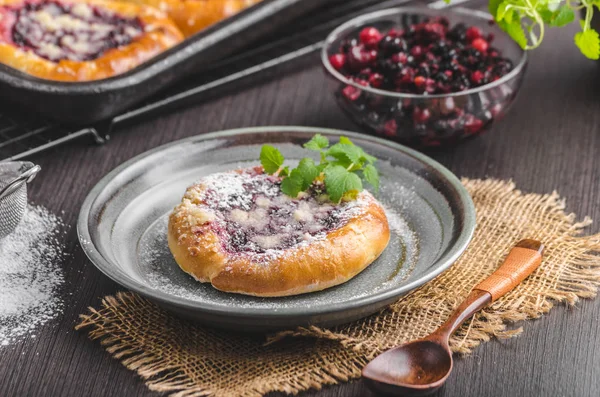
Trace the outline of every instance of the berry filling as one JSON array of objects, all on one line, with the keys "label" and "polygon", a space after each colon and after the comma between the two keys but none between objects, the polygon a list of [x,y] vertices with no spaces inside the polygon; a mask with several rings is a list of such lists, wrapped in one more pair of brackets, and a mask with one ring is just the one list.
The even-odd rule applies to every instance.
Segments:
[{"label": "berry filling", "polygon": [[[357,200],[334,205],[317,189],[301,193],[294,199],[282,193],[280,187],[280,178],[264,174],[261,167],[244,169],[241,173],[233,172],[214,174],[203,179],[197,186],[201,187],[198,199],[203,203],[198,207],[206,213],[215,214],[208,217],[210,230],[218,234],[223,244],[223,249],[230,253],[261,254],[284,250],[308,242],[325,238],[327,233],[344,225],[350,218],[361,211],[365,203],[365,197],[371,197],[362,193]],[[197,227],[194,231],[201,234],[205,232],[207,228]]]},{"label": "berry filling", "polygon": [[29,2],[17,9],[4,8],[4,16],[11,14],[14,23],[9,31],[5,32],[4,40],[11,42],[25,50],[31,51],[41,57],[53,62],[58,62],[62,60],[81,61],[90,61],[98,58],[108,50],[122,46],[127,45],[142,34],[143,28],[140,18],[125,18],[105,9],[81,3],[62,3],[54,1],[43,1],[39,2]]},{"label": "berry filling", "polygon": [[427,20],[410,26],[404,30],[392,30],[383,33],[374,27],[366,27],[359,32],[358,39],[350,39],[343,43],[338,52],[330,56],[330,62],[333,67],[358,84],[391,91],[415,94],[442,94],[462,91],[487,84],[502,77],[512,69],[512,63],[497,49],[491,46],[493,35],[485,36],[478,27],[467,27],[462,23],[450,28],[447,19],[441,17]]}]

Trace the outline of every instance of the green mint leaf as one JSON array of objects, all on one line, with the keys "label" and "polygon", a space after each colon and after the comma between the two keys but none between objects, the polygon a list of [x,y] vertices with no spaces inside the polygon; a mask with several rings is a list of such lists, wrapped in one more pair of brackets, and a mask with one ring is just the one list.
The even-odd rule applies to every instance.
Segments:
[{"label": "green mint leaf", "polygon": [[498,22],[503,20],[510,24],[511,23],[513,22],[513,16],[514,12],[512,8],[513,3],[509,0],[506,0],[499,5],[497,9],[496,18]]},{"label": "green mint leaf", "polygon": [[498,24],[516,43],[524,49],[527,47],[527,39],[524,31],[521,25],[520,20],[516,20],[511,23],[508,23],[504,20],[498,22]]},{"label": "green mint leaf", "polygon": [[281,189],[283,193],[293,198],[297,197],[299,192],[302,191],[303,179],[297,169],[293,169],[288,177],[283,180],[281,184]]},{"label": "green mint leaf", "polygon": [[377,160],[377,158],[373,156],[368,154],[363,151],[363,158],[370,164],[372,164],[376,162]]},{"label": "green mint leaf", "polygon": [[339,143],[343,144],[354,145],[354,143],[348,138],[344,136],[341,136],[339,140]]},{"label": "green mint leaf", "polygon": [[304,144],[304,148],[311,150],[320,151],[328,147],[329,143],[328,139],[320,134],[316,134],[311,140]]},{"label": "green mint leaf", "polygon": [[554,12],[553,12],[546,8],[543,9],[539,11],[539,13],[540,16],[544,22],[545,23],[551,25],[553,21],[554,17]]},{"label": "green mint leaf", "polygon": [[362,183],[359,177],[342,166],[338,165],[330,166],[325,169],[325,187],[331,201],[338,203],[345,194],[354,190],[358,191],[362,191]]},{"label": "green mint leaf", "polygon": [[590,29],[582,32],[578,32],[575,36],[574,40],[576,45],[587,58],[591,59],[596,60],[600,58],[600,39],[598,34],[599,33],[592,29]]},{"label": "green mint leaf", "polygon": [[322,162],[316,166],[318,171],[319,171],[319,174],[323,172],[327,166],[328,167],[330,164],[327,162]]},{"label": "green mint leaf", "polygon": [[261,149],[260,158],[261,163],[264,169],[268,174],[272,174],[276,173],[283,164],[284,158],[280,151],[276,148],[270,145],[263,145]]},{"label": "green mint leaf", "polygon": [[289,175],[290,170],[288,166],[284,166],[286,167],[281,168],[278,174],[279,176],[284,177]]},{"label": "green mint leaf", "polygon": [[489,12],[495,19],[497,15],[497,11],[500,5],[501,4],[505,1],[503,0],[489,0],[488,7]]},{"label": "green mint leaf", "polygon": [[327,150],[326,155],[334,158],[347,168],[352,163],[360,165],[360,161],[363,154],[364,153],[362,149],[352,144],[338,143],[333,145]]},{"label": "green mint leaf", "polygon": [[303,192],[308,189],[321,172],[311,158],[303,158],[300,162],[297,168],[292,171],[293,172],[297,171],[300,176],[302,180],[302,184],[301,188]]},{"label": "green mint leaf", "polygon": [[367,182],[374,187],[377,192],[379,189],[379,174],[377,170],[372,164],[367,164],[363,170],[363,176],[366,182]]},{"label": "green mint leaf", "polygon": [[566,5],[564,5],[554,12],[552,19],[551,26],[560,27],[564,26],[574,21],[575,17],[575,13],[571,8]]}]

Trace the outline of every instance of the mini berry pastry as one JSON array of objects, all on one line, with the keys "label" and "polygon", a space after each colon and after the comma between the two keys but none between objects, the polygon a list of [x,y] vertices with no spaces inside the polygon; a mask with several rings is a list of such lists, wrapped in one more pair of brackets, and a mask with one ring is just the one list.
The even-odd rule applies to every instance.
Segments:
[{"label": "mini berry pastry", "polygon": [[262,0],[125,0],[137,3],[149,5],[166,12],[169,16],[177,25],[186,37],[190,36],[220,21],[230,17],[250,6],[257,3]]},{"label": "mini berry pastry", "polygon": [[[372,165],[373,158],[351,143],[340,143],[322,151],[326,159],[318,166],[310,159],[303,159],[298,167],[290,172],[282,163],[283,157],[274,147],[264,146],[261,155],[263,166],[210,175],[187,189],[182,202],[175,209],[169,219],[168,240],[171,251],[180,268],[202,282],[209,282],[216,288],[222,291],[266,297],[285,296],[317,291],[346,282],[364,269],[381,254],[389,242],[390,234],[386,216],[383,209],[371,193],[363,189],[357,172],[371,175],[365,179],[376,184],[377,172],[364,170]],[[348,164],[349,158],[337,159],[349,146],[357,156],[355,165]]]},{"label": "mini berry pastry", "polygon": [[113,1],[91,0],[80,1],[60,0],[0,0],[0,62],[29,74],[45,79],[65,81],[85,81],[103,79],[123,73],[133,68],[182,41],[183,35],[165,14],[151,7]]}]

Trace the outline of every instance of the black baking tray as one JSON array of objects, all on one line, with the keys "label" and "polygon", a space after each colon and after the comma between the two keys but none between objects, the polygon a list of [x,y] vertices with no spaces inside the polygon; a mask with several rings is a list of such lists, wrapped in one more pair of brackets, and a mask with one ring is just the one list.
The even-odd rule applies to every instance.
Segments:
[{"label": "black baking tray", "polygon": [[116,115],[187,76],[200,72],[216,61],[234,53],[258,39],[267,36],[290,21],[323,6],[333,5],[341,0],[264,0],[259,3],[190,37],[175,47],[170,49],[126,73],[106,79],[89,82],[56,82],[38,78],[0,64],[0,96],[3,100],[23,106],[62,123],[77,125],[94,123]]}]

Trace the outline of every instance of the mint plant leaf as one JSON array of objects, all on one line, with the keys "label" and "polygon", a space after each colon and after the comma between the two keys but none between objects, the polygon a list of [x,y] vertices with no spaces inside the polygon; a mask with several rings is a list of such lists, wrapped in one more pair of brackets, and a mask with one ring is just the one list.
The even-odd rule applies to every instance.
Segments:
[{"label": "mint plant leaf", "polygon": [[341,162],[344,166],[348,167],[351,163],[359,164],[363,153],[362,149],[352,144],[338,143],[333,145],[327,150],[326,155],[334,158]]},{"label": "mint plant leaf", "polygon": [[263,145],[261,149],[260,158],[261,163],[264,169],[268,174],[272,174],[276,173],[283,164],[284,158],[280,151],[276,148],[270,145]]},{"label": "mint plant leaf", "polygon": [[283,180],[281,184],[281,189],[283,193],[293,198],[297,197],[299,192],[302,191],[303,179],[300,173],[297,169],[293,169],[288,177]]},{"label": "mint plant leaf", "polygon": [[311,150],[320,151],[328,147],[329,143],[328,139],[320,134],[316,134],[313,138],[303,145],[304,148]]},{"label": "mint plant leaf", "polygon": [[539,11],[539,13],[540,16],[544,22],[545,23],[551,25],[553,21],[554,16],[554,12],[546,8],[543,9]]},{"label": "mint plant leaf", "polygon": [[374,187],[377,192],[379,189],[379,174],[377,170],[372,164],[368,164],[363,170],[363,176],[366,182],[367,182]]},{"label": "mint plant leaf", "polygon": [[338,203],[345,194],[354,190],[358,191],[362,191],[362,183],[360,178],[356,174],[349,171],[342,166],[338,165],[330,166],[325,169],[325,187],[331,201]]},{"label": "mint plant leaf", "polygon": [[489,0],[488,7],[489,12],[495,19],[497,15],[497,11],[500,5],[501,4],[505,1],[503,0]]},{"label": "mint plant leaf", "polygon": [[301,188],[303,191],[308,189],[321,172],[317,167],[314,162],[312,158],[303,158],[300,162],[297,168],[292,171],[293,172],[297,171],[300,176],[302,180]]},{"label": "mint plant leaf", "polygon": [[587,58],[591,59],[596,60],[600,58],[600,38],[597,31],[590,29],[582,32],[577,33],[574,38],[575,43],[580,50]]},{"label": "mint plant leaf", "polygon": [[498,22],[498,25],[510,36],[521,48],[525,49],[527,46],[527,39],[524,31],[521,25],[520,20],[516,20],[511,23],[509,23],[504,20]]},{"label": "mint plant leaf", "polygon": [[510,0],[506,0],[499,5],[497,9],[496,18],[498,22],[504,20],[509,24],[513,22],[513,13],[512,5],[513,5]]},{"label": "mint plant leaf", "polygon": [[341,136],[339,140],[339,143],[342,144],[354,145],[354,143],[348,138],[344,136]]},{"label": "mint plant leaf", "polygon": [[376,162],[377,160],[377,158],[373,156],[368,154],[363,151],[363,158],[370,164],[372,164]]},{"label": "mint plant leaf", "polygon": [[550,25],[556,27],[561,27],[566,25],[574,21],[575,17],[575,13],[571,8],[566,5],[561,6],[553,15]]}]

